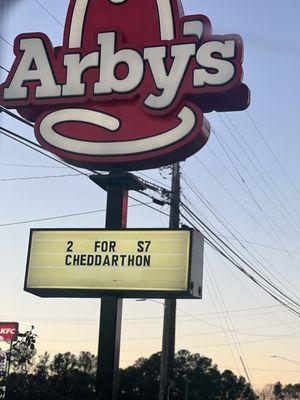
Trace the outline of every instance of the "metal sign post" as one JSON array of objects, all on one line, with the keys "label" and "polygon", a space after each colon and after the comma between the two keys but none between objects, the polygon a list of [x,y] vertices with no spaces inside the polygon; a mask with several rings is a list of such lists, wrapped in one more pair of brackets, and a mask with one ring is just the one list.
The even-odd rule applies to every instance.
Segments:
[{"label": "metal sign post", "polygon": [[[106,400],[117,400],[119,396],[119,361],[121,330],[122,308],[123,299],[112,296],[101,298],[100,327],[98,349],[98,356],[96,380],[96,387],[97,399]],[[134,175],[122,172],[113,172],[108,175],[96,175],[91,177],[92,181],[103,189],[107,191],[106,229],[112,229],[125,228],[127,223],[128,195],[128,190],[142,190],[146,188]]]}]

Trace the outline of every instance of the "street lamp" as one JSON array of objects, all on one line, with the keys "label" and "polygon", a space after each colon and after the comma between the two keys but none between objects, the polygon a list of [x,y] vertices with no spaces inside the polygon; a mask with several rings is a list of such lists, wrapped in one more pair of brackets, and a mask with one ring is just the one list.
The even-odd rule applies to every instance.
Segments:
[{"label": "street lamp", "polygon": [[140,302],[149,301],[154,302],[160,304],[165,308],[166,308],[165,304],[164,303],[157,300],[145,298],[138,298],[140,299],[136,299],[135,301]]}]

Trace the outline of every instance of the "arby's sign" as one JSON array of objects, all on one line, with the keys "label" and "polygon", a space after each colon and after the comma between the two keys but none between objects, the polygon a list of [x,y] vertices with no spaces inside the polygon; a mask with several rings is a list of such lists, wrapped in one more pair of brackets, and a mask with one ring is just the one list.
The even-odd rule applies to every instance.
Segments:
[{"label": "arby's sign", "polygon": [[19,324],[15,322],[0,322],[0,341],[11,342],[16,341],[18,337],[18,334]]},{"label": "arby's sign", "polygon": [[42,146],[72,164],[92,169],[110,170],[116,168],[130,170],[154,168],[187,158],[204,146],[209,137],[210,125],[204,116],[204,112],[242,110],[249,106],[249,90],[242,82],[243,43],[239,35],[213,35],[210,20],[204,15],[184,16],[180,0],[71,0],[68,9],[62,46],[53,48],[50,39],[42,33],[21,34],[15,40],[14,46],[15,60],[6,81],[0,86],[0,104],[8,108],[17,108],[20,114],[35,124],[35,132],[37,139]]}]

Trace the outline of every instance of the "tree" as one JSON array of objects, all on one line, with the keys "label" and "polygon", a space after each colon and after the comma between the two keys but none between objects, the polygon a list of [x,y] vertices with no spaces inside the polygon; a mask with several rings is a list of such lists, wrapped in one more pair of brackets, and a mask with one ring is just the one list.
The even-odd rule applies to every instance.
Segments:
[{"label": "tree", "polygon": [[15,371],[18,371],[24,374],[28,374],[28,369],[32,367],[34,358],[36,354],[36,347],[35,347],[37,335],[33,332],[34,330],[34,326],[31,326],[31,329],[27,331],[23,334],[19,333],[18,335],[18,339],[12,346],[11,351],[7,352],[8,361],[11,365]]},{"label": "tree", "polygon": [[[95,400],[95,393],[96,357],[88,352],[81,352],[78,356],[71,353],[58,353],[50,361],[50,355],[46,352],[38,358],[34,366],[28,371],[17,370],[9,376],[6,400]],[[181,350],[175,355],[174,372],[174,399],[181,400],[185,399],[192,400],[252,400],[256,399],[255,395],[250,386],[243,377],[237,377],[233,372],[226,370],[221,373],[212,360],[197,353],[193,354],[186,350]],[[152,354],[149,358],[140,358],[131,366],[120,371],[120,400],[157,400],[159,391],[161,352]]]},{"label": "tree", "polygon": [[276,382],[278,383],[275,383],[273,390],[273,394],[275,395],[276,400],[279,400],[284,399],[284,395],[282,385],[280,382]]},{"label": "tree", "polygon": [[246,384],[243,390],[241,395],[240,400],[257,400],[258,398],[258,397],[253,391],[250,385],[248,384]]},{"label": "tree", "polygon": [[286,400],[299,400],[300,398],[300,384],[294,384],[296,385],[289,384],[288,385],[284,387],[283,392],[285,396]]},{"label": "tree", "polygon": [[[244,378],[238,378],[230,371],[225,371],[221,374],[216,365],[213,364],[211,359],[197,354],[193,354],[186,350],[181,350],[175,355],[174,368],[174,381],[175,385],[173,393],[175,399],[182,400],[187,396],[189,400],[209,400],[226,399],[235,400],[239,399],[248,400],[254,400],[256,397],[250,386],[245,382]],[[120,371],[120,385],[121,391],[120,400],[133,400],[137,399],[146,400],[154,400],[158,399],[158,394],[160,370],[160,359],[161,353],[155,353],[147,359],[139,359],[134,365]]]},{"label": "tree", "polygon": [[50,363],[50,355],[46,351],[39,359],[33,370],[33,374],[23,373],[14,373],[9,376],[8,383],[8,388],[6,398],[8,400],[93,400],[95,397],[95,357],[88,353],[81,353],[78,357],[70,353],[63,353],[56,354]]},{"label": "tree", "polygon": [[89,374],[94,375],[96,374],[97,364],[97,357],[96,357],[92,354],[90,352],[86,352],[82,351],[79,355],[77,363],[78,369],[82,372]]},{"label": "tree", "polygon": [[124,370],[120,369],[120,400],[153,400],[158,397],[161,353],[160,352],[152,355],[148,358],[141,358],[136,361],[133,366],[129,367]]},{"label": "tree", "polygon": [[50,358],[50,354],[47,352],[43,353],[45,354],[39,356],[39,360],[34,369],[34,372],[35,374],[46,378],[49,374]]}]

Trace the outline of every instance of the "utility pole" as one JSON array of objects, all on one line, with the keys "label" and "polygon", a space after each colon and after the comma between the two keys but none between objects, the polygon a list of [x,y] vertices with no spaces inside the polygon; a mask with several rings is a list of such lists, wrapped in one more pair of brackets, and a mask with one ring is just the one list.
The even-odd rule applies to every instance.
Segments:
[{"label": "utility pole", "polygon": [[[161,360],[160,381],[159,400],[173,400],[173,392],[174,386],[173,375],[175,344],[176,316],[176,299],[169,299],[165,299],[163,332],[162,351]],[[179,228],[180,218],[180,166],[178,162],[172,165],[172,177],[171,200],[169,228],[174,229]]]}]

